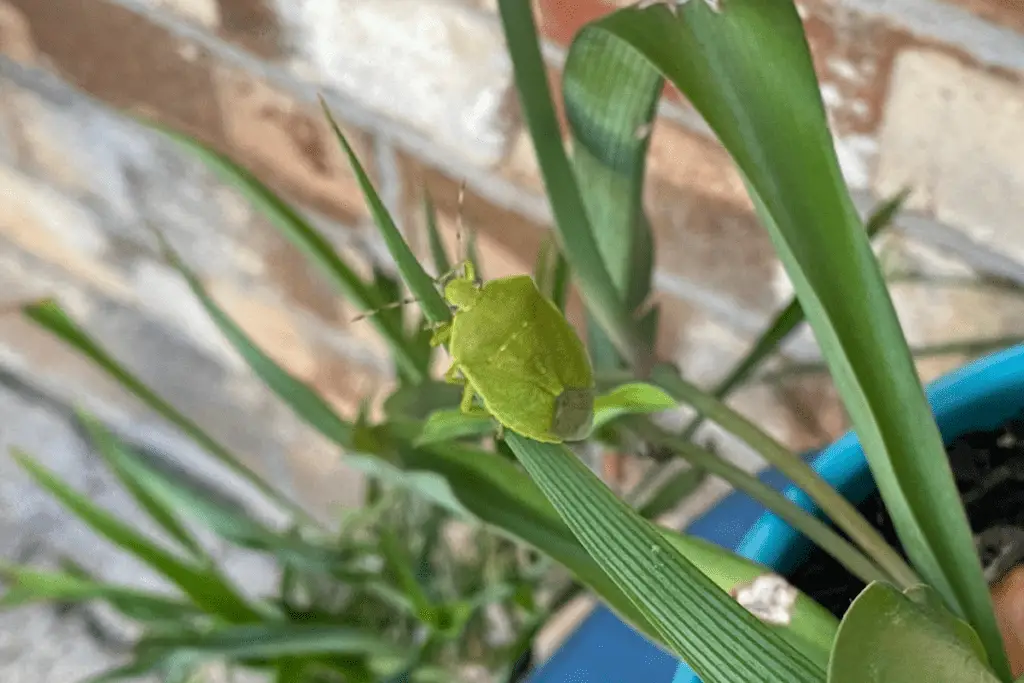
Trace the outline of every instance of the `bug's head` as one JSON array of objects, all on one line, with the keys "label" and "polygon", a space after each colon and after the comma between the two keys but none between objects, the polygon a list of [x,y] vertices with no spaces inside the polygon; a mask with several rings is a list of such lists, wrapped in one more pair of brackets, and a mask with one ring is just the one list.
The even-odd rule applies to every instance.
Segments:
[{"label": "bug's head", "polygon": [[475,304],[480,295],[480,287],[479,283],[472,279],[467,277],[461,277],[450,280],[444,287],[444,297],[451,306],[458,310],[467,310]]}]

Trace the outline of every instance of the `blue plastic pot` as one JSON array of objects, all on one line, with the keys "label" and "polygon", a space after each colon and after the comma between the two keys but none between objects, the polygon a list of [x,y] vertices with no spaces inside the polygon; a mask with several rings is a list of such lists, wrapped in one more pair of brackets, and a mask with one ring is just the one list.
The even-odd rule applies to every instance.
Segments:
[{"label": "blue plastic pot", "polygon": [[[648,642],[602,606],[593,612],[551,658],[528,679],[529,683],[627,683],[633,681],[700,683],[691,670]],[[941,433],[947,442],[969,431],[994,429],[1024,410],[1024,344],[980,359],[933,382],[926,391]],[[709,540],[783,573],[791,572],[809,555],[811,544],[787,524],[742,493],[733,493],[688,528],[686,532]],[[859,505],[875,488],[856,435],[849,433],[818,454],[810,456],[815,470],[852,502]],[[819,512],[810,500],[775,470],[767,470],[761,478],[807,510]]]}]

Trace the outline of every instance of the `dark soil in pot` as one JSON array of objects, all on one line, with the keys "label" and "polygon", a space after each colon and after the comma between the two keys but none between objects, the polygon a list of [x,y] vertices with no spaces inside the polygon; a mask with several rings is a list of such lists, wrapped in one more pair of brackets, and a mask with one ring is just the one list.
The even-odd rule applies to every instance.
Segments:
[{"label": "dark soil in pot", "polygon": [[[990,584],[996,585],[1024,560],[1024,414],[991,431],[968,433],[958,438],[947,447],[951,465],[975,538],[980,558]],[[840,617],[865,585],[816,546],[808,556],[806,561],[788,576],[791,583]],[[860,511],[883,535],[889,543],[902,552],[891,520],[877,491],[857,507]]]}]

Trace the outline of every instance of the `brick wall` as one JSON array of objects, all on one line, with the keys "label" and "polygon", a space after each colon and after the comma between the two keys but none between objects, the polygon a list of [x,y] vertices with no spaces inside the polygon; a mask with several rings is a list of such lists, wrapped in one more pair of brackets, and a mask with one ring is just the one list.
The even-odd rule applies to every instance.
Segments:
[{"label": "brick wall", "polygon": [[[451,234],[459,180],[469,179],[465,218],[478,232],[486,276],[527,271],[550,219],[530,146],[515,106],[510,70],[491,0],[0,0],[0,283],[3,301],[54,293],[132,368],[282,485],[293,487],[317,514],[359,492],[353,476],[246,374],[174,274],[157,259],[144,225],[159,225],[206,280],[219,300],[269,352],[348,413],[360,397],[385,391],[390,382],[384,350],[367,326],[347,322],[353,313],[234,191],[118,110],[137,111],[198,136],[244,164],[294,202],[363,270],[388,259],[369,222],[356,185],[315,106],[316,93],[323,92],[412,241],[421,243],[420,189],[429,188]],[[972,277],[977,268],[1022,280],[1024,181],[1024,6],[1013,0],[805,0],[801,2],[845,172],[865,206],[908,183],[916,187],[912,213],[884,246],[886,260],[936,275]],[[790,291],[764,232],[754,220],[738,176],[692,110],[671,94],[654,132],[647,203],[657,235],[658,297],[666,311],[659,349],[703,382],[724,373]],[[185,459],[188,452],[159,422],[83,363],[10,315],[0,322],[0,366],[8,384],[23,383],[61,402],[80,400],[132,433]],[[912,342],[924,343],[1022,332],[1020,298],[976,288],[943,288],[904,282],[893,287]],[[753,385],[734,400],[794,448],[816,445],[844,429],[843,414],[826,379],[806,377],[779,385]],[[556,77],[569,39],[580,24],[610,9],[611,2],[539,0],[552,74]],[[947,356],[921,365],[928,377],[960,361]],[[795,358],[814,356],[806,334],[788,349]],[[726,453],[749,467],[756,465],[743,450],[726,444]]]}]

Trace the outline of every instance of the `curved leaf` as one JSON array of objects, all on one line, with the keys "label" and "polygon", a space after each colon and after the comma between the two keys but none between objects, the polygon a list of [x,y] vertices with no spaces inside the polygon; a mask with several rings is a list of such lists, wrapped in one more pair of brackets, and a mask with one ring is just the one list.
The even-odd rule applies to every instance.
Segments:
[{"label": "curved leaf", "polygon": [[621,385],[610,391],[597,397],[594,406],[594,430],[619,417],[629,415],[657,413],[674,408],[678,405],[677,401],[659,387],[641,382],[637,382]]},{"label": "curved leaf", "polygon": [[[698,110],[737,163],[759,215],[770,234],[831,369],[905,549],[926,581],[937,588],[952,609],[966,616],[979,633],[998,672],[1009,672],[992,606],[946,455],[869,241],[839,169],[802,23],[792,0],[727,0],[720,13],[697,1],[682,5],[676,17],[663,6],[617,12],[582,29],[573,45],[591,43],[616,52],[615,69],[630,70],[639,83],[653,70],[668,78]],[[618,108],[618,97],[592,101],[593,107]]]},{"label": "curved leaf", "polygon": [[675,549],[656,528],[623,503],[576,456],[562,446],[538,443],[511,433],[506,439],[520,461],[586,550],[630,600],[676,655],[689,664],[705,683],[748,681],[788,683],[822,681],[824,672],[814,662],[746,610]]},{"label": "curved leaf", "polygon": [[939,683],[998,683],[999,679],[980,660],[971,645],[958,637],[944,624],[937,620],[930,609],[919,606],[888,584],[872,583],[854,601],[841,622],[829,664],[828,683],[918,683],[924,681]]}]

